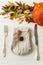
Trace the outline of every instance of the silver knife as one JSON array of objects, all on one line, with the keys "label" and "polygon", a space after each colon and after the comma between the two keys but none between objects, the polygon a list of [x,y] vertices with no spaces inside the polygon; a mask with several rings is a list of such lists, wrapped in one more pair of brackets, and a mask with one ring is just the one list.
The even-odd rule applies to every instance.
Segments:
[{"label": "silver knife", "polygon": [[34,30],[35,42],[37,50],[37,57],[36,55],[38,61],[40,58],[39,48],[38,41],[38,35],[37,28],[37,24],[35,24]]}]

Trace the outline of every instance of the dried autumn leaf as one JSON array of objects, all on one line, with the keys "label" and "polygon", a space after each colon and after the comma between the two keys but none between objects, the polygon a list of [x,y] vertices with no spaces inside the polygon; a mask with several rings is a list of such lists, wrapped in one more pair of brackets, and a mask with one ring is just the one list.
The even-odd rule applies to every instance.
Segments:
[{"label": "dried autumn leaf", "polygon": [[38,3],[34,2],[32,3],[35,5]]},{"label": "dried autumn leaf", "polygon": [[24,17],[26,18],[27,17],[27,13],[25,11],[24,13]]},{"label": "dried autumn leaf", "polygon": [[11,20],[14,19],[14,13],[10,13],[10,18]]},{"label": "dried autumn leaf", "polygon": [[8,2],[8,6],[13,6],[15,4],[9,1]]},{"label": "dried autumn leaf", "polygon": [[18,13],[15,13],[14,18],[17,19],[18,17]]},{"label": "dried autumn leaf", "polygon": [[6,5],[4,6],[2,6],[2,10],[7,11],[7,9],[10,7]]},{"label": "dried autumn leaf", "polygon": [[8,1],[7,8],[4,7],[6,6],[2,7],[8,11],[10,11],[15,7],[14,3],[12,3]]},{"label": "dried autumn leaf", "polygon": [[29,7],[29,5],[25,5],[25,9],[28,10],[29,10],[30,5]]},{"label": "dried autumn leaf", "polygon": [[24,19],[20,18],[18,20],[20,25],[23,21],[23,20]]},{"label": "dried autumn leaf", "polygon": [[30,22],[33,22],[34,24],[34,21],[32,17],[30,17]]},{"label": "dried autumn leaf", "polygon": [[27,17],[25,18],[26,22],[30,23],[30,17]]},{"label": "dried autumn leaf", "polygon": [[19,6],[22,6],[22,3],[21,2],[17,2],[15,3]]},{"label": "dried autumn leaf", "polygon": [[10,13],[8,12],[1,12],[0,15],[4,15]]},{"label": "dried autumn leaf", "polygon": [[22,8],[25,9],[25,3],[23,3]]},{"label": "dried autumn leaf", "polygon": [[34,8],[34,6],[32,6],[28,9],[32,12]]}]

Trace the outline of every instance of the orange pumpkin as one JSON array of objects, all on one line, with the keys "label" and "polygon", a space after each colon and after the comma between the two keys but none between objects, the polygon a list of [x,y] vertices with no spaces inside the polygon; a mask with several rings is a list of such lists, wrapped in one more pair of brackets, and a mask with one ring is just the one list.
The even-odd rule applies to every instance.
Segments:
[{"label": "orange pumpkin", "polygon": [[32,17],[35,23],[39,24],[37,25],[43,26],[43,2],[39,2],[41,3],[36,4],[34,8],[32,13]]}]

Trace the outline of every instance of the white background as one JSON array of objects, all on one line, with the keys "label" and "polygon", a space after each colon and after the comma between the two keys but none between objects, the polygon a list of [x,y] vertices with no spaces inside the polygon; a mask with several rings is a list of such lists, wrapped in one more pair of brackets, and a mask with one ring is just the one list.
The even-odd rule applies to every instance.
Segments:
[{"label": "white background", "polygon": [[[38,32],[39,42],[40,56],[40,60],[38,62],[35,57],[36,53],[36,47],[33,53],[29,55],[23,56],[17,56],[12,53],[10,48],[11,46],[13,35],[13,33],[14,27],[21,26],[27,26],[27,25],[33,29],[34,31],[34,24],[30,23],[31,24],[23,23],[20,25],[17,23],[17,20],[14,20],[12,21],[8,19],[4,19],[1,15],[0,18],[0,65],[43,65],[43,27],[38,26]],[[7,42],[6,45],[7,43],[7,55],[4,59],[3,55],[3,51],[4,39],[4,25],[8,25],[9,30]],[[26,3],[30,4],[28,5],[33,5],[33,1],[38,2],[43,1],[43,0],[38,0],[40,1],[36,0],[0,0],[0,12],[1,10],[1,6],[4,5],[9,1],[15,2],[16,1],[20,1]],[[34,36],[33,39],[34,44],[35,44],[34,40]]]}]

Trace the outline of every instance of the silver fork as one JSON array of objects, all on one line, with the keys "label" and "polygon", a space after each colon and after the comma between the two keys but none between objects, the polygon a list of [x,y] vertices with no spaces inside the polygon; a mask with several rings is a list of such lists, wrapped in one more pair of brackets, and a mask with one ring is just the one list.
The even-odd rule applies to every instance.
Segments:
[{"label": "silver fork", "polygon": [[5,35],[4,41],[4,45],[3,52],[3,56],[6,57],[6,42],[8,34],[8,26],[6,24],[4,27],[4,37]]},{"label": "silver fork", "polygon": [[39,59],[40,61],[40,56],[39,49],[38,38],[37,26],[37,24],[35,24],[34,31],[35,38],[35,42],[37,50],[37,57],[36,55],[38,61]]}]

